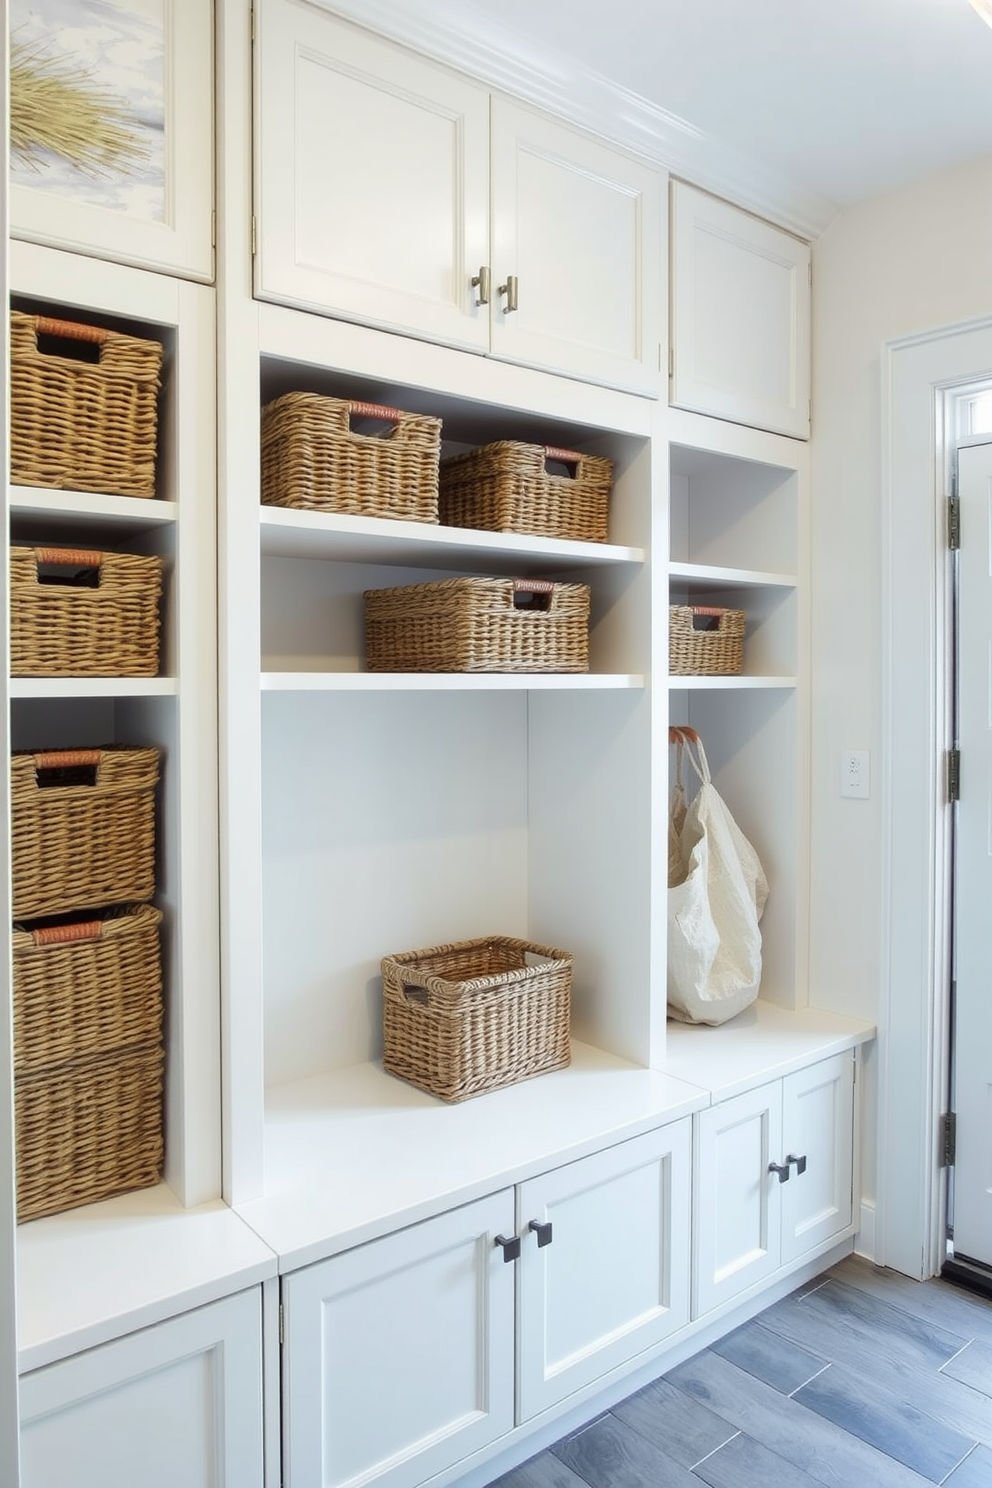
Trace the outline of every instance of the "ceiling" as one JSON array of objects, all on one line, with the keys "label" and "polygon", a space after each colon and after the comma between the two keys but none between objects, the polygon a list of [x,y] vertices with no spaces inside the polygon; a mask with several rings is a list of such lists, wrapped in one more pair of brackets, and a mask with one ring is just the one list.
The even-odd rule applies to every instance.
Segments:
[{"label": "ceiling", "polygon": [[390,0],[339,0],[335,7],[548,107],[569,113],[662,160],[669,168],[815,236],[841,207],[992,151],[992,31],[965,0],[590,0]]}]

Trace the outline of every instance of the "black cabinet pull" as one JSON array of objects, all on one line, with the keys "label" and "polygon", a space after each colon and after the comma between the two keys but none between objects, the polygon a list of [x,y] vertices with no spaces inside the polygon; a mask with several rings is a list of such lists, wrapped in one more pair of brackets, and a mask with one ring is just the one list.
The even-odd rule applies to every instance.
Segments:
[{"label": "black cabinet pull", "polygon": [[805,1173],[807,1166],[807,1159],[806,1155],[796,1155],[791,1153],[786,1156],[786,1163],[790,1165],[794,1164],[796,1167],[797,1175],[801,1175]]},{"label": "black cabinet pull", "polygon": [[521,1248],[521,1241],[519,1237],[512,1237],[508,1238],[498,1234],[495,1238],[495,1245],[502,1248],[504,1264],[513,1262],[520,1258]]},{"label": "black cabinet pull", "polygon": [[536,1233],[537,1239],[537,1244],[539,1248],[545,1247],[551,1243],[553,1238],[553,1228],[551,1222],[540,1222],[532,1219],[529,1223],[529,1229]]},{"label": "black cabinet pull", "polygon": [[780,1184],[785,1183],[791,1177],[791,1171],[788,1163],[784,1164],[777,1164],[773,1162],[768,1165],[768,1171],[777,1173]]}]

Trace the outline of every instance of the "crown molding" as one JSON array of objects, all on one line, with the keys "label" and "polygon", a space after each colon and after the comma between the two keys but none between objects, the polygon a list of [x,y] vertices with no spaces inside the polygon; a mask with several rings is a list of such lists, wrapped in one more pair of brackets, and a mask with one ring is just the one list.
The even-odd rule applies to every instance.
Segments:
[{"label": "crown molding", "polygon": [[695,125],[594,71],[566,58],[538,53],[532,41],[475,8],[438,15],[436,0],[424,0],[415,10],[407,0],[306,0],[482,81],[487,86],[523,100],[650,160],[675,175],[759,215],[807,239],[817,238],[839,210],[835,203],[802,189],[782,174],[737,151]]}]

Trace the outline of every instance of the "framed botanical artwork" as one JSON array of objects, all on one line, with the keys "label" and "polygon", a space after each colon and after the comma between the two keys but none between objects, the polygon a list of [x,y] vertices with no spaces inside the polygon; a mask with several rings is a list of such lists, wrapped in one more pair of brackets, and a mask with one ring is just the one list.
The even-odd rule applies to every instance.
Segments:
[{"label": "framed botanical artwork", "polygon": [[213,21],[211,0],[9,0],[10,44],[10,229],[13,236],[201,279],[212,278],[213,138]]}]

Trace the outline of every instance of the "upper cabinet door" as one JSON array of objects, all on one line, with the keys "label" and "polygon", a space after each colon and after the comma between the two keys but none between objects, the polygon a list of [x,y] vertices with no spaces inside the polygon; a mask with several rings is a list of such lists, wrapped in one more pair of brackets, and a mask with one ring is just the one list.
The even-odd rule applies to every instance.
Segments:
[{"label": "upper cabinet door", "polygon": [[257,9],[256,209],[258,230],[255,270],[257,295],[479,350],[488,345],[488,313],[471,281],[488,262],[488,93],[471,82],[345,22],[304,0],[265,0]]},{"label": "upper cabinet door", "polygon": [[213,6],[209,0],[160,0],[159,4],[78,5],[70,27],[57,28],[43,7],[25,0],[10,0],[10,232],[14,237],[206,281],[213,278]]},{"label": "upper cabinet door", "polygon": [[[661,171],[537,113],[496,97],[492,117],[493,283],[492,354],[616,387],[659,395],[661,381],[664,250],[662,226],[666,177]],[[515,283],[516,310],[506,288]]]},{"label": "upper cabinet door", "polygon": [[673,183],[671,201],[671,331],[673,354],[669,399],[673,405],[786,435],[810,437],[810,249],[807,243],[730,205],[681,183]]}]

